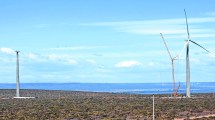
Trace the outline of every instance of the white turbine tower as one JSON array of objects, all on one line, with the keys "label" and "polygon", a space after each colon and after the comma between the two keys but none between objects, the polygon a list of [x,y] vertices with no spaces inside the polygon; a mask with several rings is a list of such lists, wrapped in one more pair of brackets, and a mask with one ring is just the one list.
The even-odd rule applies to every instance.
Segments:
[{"label": "white turbine tower", "polygon": [[33,99],[36,97],[20,97],[20,88],[19,75],[19,52],[21,52],[16,50],[15,52],[16,54],[16,59],[17,57],[16,62],[16,97],[13,98],[20,99]]},{"label": "white turbine tower", "polygon": [[19,51],[15,51],[16,53],[16,58],[17,56],[16,63],[16,96],[17,98],[20,97],[20,93],[19,92],[20,88],[19,77]]},{"label": "white turbine tower", "polygon": [[186,97],[189,97],[187,98],[191,97],[190,92],[190,68],[189,53],[189,42],[193,43],[200,47],[206,51],[209,52],[209,51],[200,45],[190,39],[190,37],[188,23],[187,17],[185,9],[184,10],[184,11],[186,19],[187,32],[188,38],[186,41],[187,41],[186,52]]}]

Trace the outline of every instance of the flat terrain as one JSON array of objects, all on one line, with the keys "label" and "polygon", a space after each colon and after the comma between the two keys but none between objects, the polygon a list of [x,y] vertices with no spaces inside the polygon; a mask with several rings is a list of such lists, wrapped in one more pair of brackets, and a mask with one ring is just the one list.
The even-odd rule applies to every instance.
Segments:
[{"label": "flat terrain", "polygon": [[[97,119],[98,120],[102,119],[106,120],[111,119],[119,120],[123,119],[132,120],[145,120],[152,120],[152,100],[151,95],[138,95],[106,93],[81,92],[63,91],[34,90],[21,90],[21,96],[32,97],[38,97],[35,99],[12,99],[15,95],[15,90],[0,90],[0,119],[18,119],[22,120],[29,119],[48,119],[53,120],[58,119],[75,120],[82,119],[93,120]],[[194,97],[189,99],[180,97],[178,98],[169,98],[168,95],[155,95],[155,116],[156,120],[179,119],[184,119],[189,117],[191,119],[204,119],[206,120],[215,119],[214,115],[215,111],[215,100],[212,93],[206,94],[195,94]]]}]

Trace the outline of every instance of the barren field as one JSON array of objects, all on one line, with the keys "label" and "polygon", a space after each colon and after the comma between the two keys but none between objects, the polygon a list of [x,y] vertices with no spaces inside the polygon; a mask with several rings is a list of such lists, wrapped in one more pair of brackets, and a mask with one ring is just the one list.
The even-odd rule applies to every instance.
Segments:
[{"label": "barren field", "polygon": [[[24,120],[33,119],[37,120],[45,119],[56,120],[54,119],[77,120],[81,119],[92,120],[99,119],[108,120],[125,120],[123,119],[132,120],[152,120],[152,95],[117,94],[113,93],[102,93],[84,92],[62,91],[35,90],[21,90],[21,96],[32,97],[36,97],[36,99],[12,99],[15,95],[15,90],[0,90],[0,119],[17,119]],[[194,119],[204,119],[206,120],[215,119],[214,115],[215,111],[215,100],[212,93],[206,94],[194,94],[194,97],[189,99],[180,97],[178,98],[169,98],[168,95],[155,95],[155,116],[156,120],[178,119],[182,120],[187,118]]]}]

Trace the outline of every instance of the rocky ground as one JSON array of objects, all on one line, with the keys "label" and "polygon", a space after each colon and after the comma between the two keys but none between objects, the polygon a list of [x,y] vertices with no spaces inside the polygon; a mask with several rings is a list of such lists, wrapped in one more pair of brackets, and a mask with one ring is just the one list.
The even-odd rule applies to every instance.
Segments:
[{"label": "rocky ground", "polygon": [[[0,90],[0,119],[17,119],[24,120],[33,119],[38,120],[44,119],[57,120],[55,119],[63,120],[61,119],[70,120],[82,119],[91,120],[89,119],[96,120],[94,119],[101,120],[99,119],[108,120],[121,120],[125,119],[130,120],[152,120],[152,95],[117,94],[111,93],[103,93],[83,92],[61,91],[35,90],[21,90],[21,96],[32,97],[36,97],[36,99],[12,99],[15,95],[15,90]],[[215,119],[213,116],[215,112],[215,100],[213,94],[207,93],[209,94],[195,94],[193,98],[185,98],[181,97],[177,98],[169,98],[168,95],[155,95],[155,116],[156,120],[179,119],[184,119],[189,118],[196,119],[203,119],[207,120],[211,119]],[[202,116],[201,118],[197,117]]]}]

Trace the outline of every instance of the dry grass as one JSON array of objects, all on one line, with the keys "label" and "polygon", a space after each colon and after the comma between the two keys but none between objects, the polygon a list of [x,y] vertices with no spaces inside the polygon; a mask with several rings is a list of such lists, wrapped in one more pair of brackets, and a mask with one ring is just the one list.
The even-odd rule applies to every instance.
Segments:
[{"label": "dry grass", "polygon": [[[37,97],[37,99],[0,99],[0,119],[19,119],[21,120],[30,119],[87,119],[97,120],[104,119],[114,119],[118,120],[125,119],[133,120],[140,119],[152,119],[152,100],[150,95],[138,95],[120,94],[102,93],[82,92],[60,91],[33,90],[32,90],[21,90],[21,96],[30,96]],[[184,98],[172,99],[165,98],[161,98],[168,95],[157,95],[155,99],[155,113],[156,119],[161,120],[171,119],[178,118],[185,118],[188,116],[198,116],[206,114],[212,114],[215,110],[215,101],[211,94],[197,94],[195,98],[188,99]],[[0,90],[0,98],[12,98],[15,94],[15,90]]]}]

